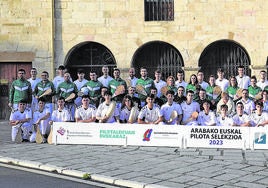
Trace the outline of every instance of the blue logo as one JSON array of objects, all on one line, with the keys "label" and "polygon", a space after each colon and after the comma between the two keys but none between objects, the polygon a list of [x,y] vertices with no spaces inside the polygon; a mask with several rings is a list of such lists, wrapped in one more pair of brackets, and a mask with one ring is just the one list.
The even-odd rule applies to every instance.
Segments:
[{"label": "blue logo", "polygon": [[266,144],[266,133],[264,132],[256,132],[254,136],[254,143],[257,144]]}]

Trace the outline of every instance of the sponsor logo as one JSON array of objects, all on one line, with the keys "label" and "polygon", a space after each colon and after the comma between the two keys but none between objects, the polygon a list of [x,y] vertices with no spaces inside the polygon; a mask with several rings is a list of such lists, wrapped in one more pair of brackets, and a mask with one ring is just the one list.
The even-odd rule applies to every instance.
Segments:
[{"label": "sponsor logo", "polygon": [[254,143],[257,144],[266,144],[266,133],[264,132],[256,132],[254,136]]},{"label": "sponsor logo", "polygon": [[143,141],[150,141],[151,134],[153,130],[154,129],[147,129],[144,134],[143,137]]},{"label": "sponsor logo", "polygon": [[66,131],[64,128],[60,127],[57,131],[57,133],[59,133],[62,137]]}]

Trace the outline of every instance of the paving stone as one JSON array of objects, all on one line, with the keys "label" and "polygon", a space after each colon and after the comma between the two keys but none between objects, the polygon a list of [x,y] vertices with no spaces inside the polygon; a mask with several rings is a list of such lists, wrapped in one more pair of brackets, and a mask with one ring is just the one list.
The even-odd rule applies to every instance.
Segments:
[{"label": "paving stone", "polygon": [[110,170],[103,173],[102,174],[106,176],[112,176],[113,177],[119,175],[125,174],[130,172],[130,170],[128,171],[120,169],[116,169],[118,170]]},{"label": "paving stone", "polygon": [[166,171],[168,172],[164,173],[153,176],[154,178],[162,180],[168,180],[173,181],[171,179],[175,178],[176,176],[176,178],[182,176],[182,174],[176,173],[172,173],[172,171],[170,172],[171,171]]},{"label": "paving stone", "polygon": [[239,181],[248,182],[252,182],[257,181],[261,179],[264,179],[265,177],[266,176],[261,176],[252,174],[248,174],[250,175],[247,175],[237,178]]},{"label": "paving stone", "polygon": [[[121,179],[127,179],[125,180],[132,179],[139,177],[144,177],[145,175],[145,173],[141,172],[127,172],[129,173],[120,174],[115,177],[117,177]],[[155,177],[157,178],[155,179],[161,179],[159,178]]]},{"label": "paving stone", "polygon": [[158,183],[157,184],[157,185],[161,185],[166,186],[172,188],[183,188],[187,186],[184,184],[177,183],[168,181],[163,181]]},{"label": "paving stone", "polygon": [[239,183],[235,183],[234,186],[242,187],[249,188],[249,187],[254,188],[267,188],[267,186],[255,183],[243,182],[237,182]]},{"label": "paving stone", "polygon": [[219,171],[219,169],[223,169],[223,166],[221,165],[215,165],[211,166],[211,165],[208,167],[197,165],[200,166],[200,171],[203,172],[201,171],[206,172],[207,172],[211,173]]},{"label": "paving stone", "polygon": [[199,178],[194,180],[195,182],[204,183],[215,186],[221,186],[227,183],[226,182],[226,181],[214,179],[215,178]]},{"label": "paving stone", "polygon": [[213,179],[225,181],[229,181],[233,179],[235,179],[241,176],[237,174],[233,174],[229,173],[228,174],[224,173],[226,174],[222,174],[214,177]]},{"label": "paving stone", "polygon": [[268,184],[268,177],[258,180],[258,183],[263,184],[267,186]]},{"label": "paving stone", "polygon": [[247,160],[247,164],[250,165],[252,165],[262,167],[267,167],[267,162],[265,160],[261,161],[257,161],[253,159],[254,160]]},{"label": "paving stone", "polygon": [[256,172],[261,171],[267,169],[267,167],[254,166],[250,166],[242,169],[245,171],[254,172]]},{"label": "paving stone", "polygon": [[131,180],[139,182],[143,182],[149,184],[159,184],[157,183],[161,182],[161,180],[152,178],[144,177],[138,177],[134,178],[128,179]]},{"label": "paving stone", "polygon": [[215,186],[213,185],[208,184],[204,183],[199,183],[192,186],[189,186],[189,188],[215,188]]},{"label": "paving stone", "polygon": [[234,163],[236,164],[229,164],[225,166],[226,168],[233,169],[237,169],[238,170],[243,169],[249,166],[248,164]]},{"label": "paving stone", "polygon": [[175,178],[169,179],[169,181],[174,182],[180,183],[184,184],[192,181],[196,179],[199,179],[199,177],[196,177],[185,175],[181,176]]},{"label": "paving stone", "polygon": [[195,171],[191,171],[193,172],[186,173],[186,175],[197,176],[197,177],[210,178],[217,176],[221,174],[223,174],[220,170],[213,172],[214,173],[207,171],[208,172],[197,170]]},{"label": "paving stone", "polygon": [[246,171],[238,169],[233,169],[227,168],[229,169],[225,169],[221,170],[222,173],[226,173],[227,174],[231,173],[232,174],[236,174],[242,176],[249,174],[248,173],[248,171]]}]

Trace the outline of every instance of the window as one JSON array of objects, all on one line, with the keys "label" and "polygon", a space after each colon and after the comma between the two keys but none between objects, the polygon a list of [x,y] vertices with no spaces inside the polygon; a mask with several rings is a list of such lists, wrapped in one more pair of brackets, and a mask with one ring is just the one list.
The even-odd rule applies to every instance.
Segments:
[{"label": "window", "polygon": [[173,21],[174,19],[174,0],[145,0],[144,3],[145,21]]}]

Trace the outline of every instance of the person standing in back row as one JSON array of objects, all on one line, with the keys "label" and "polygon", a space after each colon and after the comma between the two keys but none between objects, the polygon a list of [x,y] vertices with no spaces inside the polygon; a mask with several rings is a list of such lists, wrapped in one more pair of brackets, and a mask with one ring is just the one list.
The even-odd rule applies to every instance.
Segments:
[{"label": "person standing in back row", "polygon": [[[69,73],[65,73],[64,76],[64,82],[60,83],[56,91],[56,95],[57,95],[59,99],[59,97],[63,97],[65,100],[65,104],[66,108],[70,111],[71,115],[71,121],[74,121],[75,106],[74,101],[77,96],[78,91],[77,87],[74,83],[70,81],[70,75]],[[70,98],[69,98],[72,94],[74,96]]]},{"label": "person standing in back row", "polygon": [[107,65],[106,65],[102,67],[102,71],[103,75],[102,76],[98,78],[98,81],[102,83],[102,85],[108,88],[108,83],[112,80],[114,79],[110,76],[109,75],[109,69]]},{"label": "person standing in back row", "polygon": [[[64,73],[66,72],[66,68],[62,65],[60,65],[57,70],[57,74],[59,74],[53,79],[52,83],[53,82],[55,89],[57,89],[58,85],[63,82],[64,82]],[[72,79],[70,76],[70,80],[72,83]]]},{"label": "person standing in back row", "polygon": [[[77,75],[78,79],[74,81],[74,83],[77,87],[78,91],[80,91],[83,86],[89,81],[83,77],[85,77],[85,73],[83,69],[79,69],[77,72]],[[76,106],[80,106],[82,104],[82,100],[81,96],[78,96],[75,100],[75,102]]]},{"label": "person standing in back row", "polygon": [[17,80],[14,80],[11,85],[9,95],[9,101],[8,106],[14,109],[14,110],[18,108],[18,105],[19,101],[25,101],[30,108],[32,101],[32,92],[31,83],[25,79],[25,75],[26,73],[24,69],[19,69],[17,75]]},{"label": "person standing in back row", "polygon": [[248,89],[248,88],[250,84],[250,77],[246,75],[245,74],[245,68],[243,66],[239,66],[238,69],[238,76],[237,74],[236,78],[238,85],[238,87],[242,89]]},{"label": "person standing in back row", "polygon": [[[137,80],[136,87],[139,85],[141,85],[144,89],[147,95],[150,94],[151,90],[151,88],[155,88],[155,85],[153,79],[149,78],[148,75],[147,69],[143,67],[140,68],[140,73],[141,77]],[[139,93],[138,96],[140,98],[141,102],[141,106],[142,108],[145,104],[145,103],[147,96],[145,95],[143,95]]]},{"label": "person standing in back row", "polygon": [[[37,78],[37,69],[33,67],[32,69],[31,67],[30,75],[32,76],[28,79],[27,79],[31,84],[32,89],[32,93],[34,93],[34,90],[36,86],[41,80],[40,78]],[[38,105],[37,106],[38,101],[37,100],[34,96],[34,94],[32,94],[32,105],[31,103],[32,112],[35,111]]]},{"label": "person standing in back row", "polygon": [[[42,81],[37,84],[34,91],[35,98],[38,99],[39,99],[41,95],[45,102],[45,105],[48,109],[49,107],[50,114],[52,114],[53,110],[52,98],[55,93],[55,89],[54,84],[50,81],[48,80],[49,76],[49,73],[47,71],[43,71],[41,74]],[[51,92],[45,95],[43,95],[47,90],[51,90]]]}]

